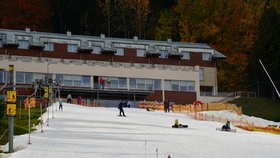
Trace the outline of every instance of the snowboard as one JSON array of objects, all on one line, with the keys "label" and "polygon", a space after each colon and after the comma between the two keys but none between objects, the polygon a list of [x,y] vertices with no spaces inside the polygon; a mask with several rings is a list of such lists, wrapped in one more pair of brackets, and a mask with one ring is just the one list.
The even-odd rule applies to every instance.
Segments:
[{"label": "snowboard", "polygon": [[181,125],[178,127],[174,125],[172,125],[172,128],[188,128],[188,125]]},{"label": "snowboard", "polygon": [[238,130],[236,129],[226,129],[228,130],[220,128],[216,128],[217,131],[221,131],[230,132],[236,132]]}]

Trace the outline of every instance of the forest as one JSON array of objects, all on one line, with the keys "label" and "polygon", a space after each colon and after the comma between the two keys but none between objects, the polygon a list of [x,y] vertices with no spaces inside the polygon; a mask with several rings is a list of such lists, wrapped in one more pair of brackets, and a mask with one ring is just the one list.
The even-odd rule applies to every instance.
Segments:
[{"label": "forest", "polygon": [[218,74],[218,83],[220,92],[242,91],[256,91],[258,96],[275,99],[279,99],[274,88],[259,62],[259,58],[263,63],[275,84],[276,88],[280,88],[280,26],[280,0],[12,0],[0,0],[0,28],[19,29],[24,29],[27,27],[34,31],[40,31],[60,33],[64,33],[70,31],[75,34],[98,36],[102,33],[109,37],[131,38],[136,35],[140,39],[163,40],[170,38],[174,41],[206,43],[220,52],[228,57],[217,62]]}]

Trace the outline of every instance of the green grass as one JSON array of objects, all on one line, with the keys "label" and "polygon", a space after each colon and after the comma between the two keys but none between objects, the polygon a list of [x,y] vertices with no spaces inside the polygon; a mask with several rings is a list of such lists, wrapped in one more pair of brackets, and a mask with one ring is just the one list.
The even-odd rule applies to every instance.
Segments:
[{"label": "green grass", "polygon": [[[14,135],[19,135],[23,134],[28,133],[28,110],[25,110],[23,105],[22,104],[21,111],[21,118],[19,118],[20,108],[18,104],[17,106],[17,114],[14,118]],[[0,102],[0,137],[4,133],[7,128],[8,130],[8,119],[6,115],[6,105]],[[40,107],[35,107],[37,108],[31,108],[30,112],[31,114],[30,120],[31,126],[31,128],[33,124],[37,125],[39,122],[38,118],[40,117]],[[0,145],[3,145],[7,143],[8,141],[8,134],[7,132],[0,142]],[[43,111],[44,113],[44,110]]]},{"label": "green grass", "polygon": [[250,116],[260,117],[261,118],[273,121],[280,122],[280,102],[274,101],[268,99],[258,98],[238,98],[240,99],[236,99],[230,102],[242,107],[243,114]]}]

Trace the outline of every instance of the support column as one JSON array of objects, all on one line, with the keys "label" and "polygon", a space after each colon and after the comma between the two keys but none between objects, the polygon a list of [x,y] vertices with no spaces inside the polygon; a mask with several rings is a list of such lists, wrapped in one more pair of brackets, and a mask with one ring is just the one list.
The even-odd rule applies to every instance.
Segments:
[{"label": "support column", "polygon": [[161,79],[161,83],[162,91],[162,103],[165,99],[165,90],[164,83],[164,79]]}]

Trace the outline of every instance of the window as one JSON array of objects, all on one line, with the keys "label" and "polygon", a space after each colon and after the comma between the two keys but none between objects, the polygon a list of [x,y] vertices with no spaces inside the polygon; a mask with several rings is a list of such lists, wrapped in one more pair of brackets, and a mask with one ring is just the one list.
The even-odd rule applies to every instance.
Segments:
[{"label": "window", "polygon": [[182,55],[183,55],[181,59],[190,59],[190,52],[182,51]]},{"label": "window", "polygon": [[199,68],[199,80],[202,81],[204,80],[204,68]]},{"label": "window", "polygon": [[82,76],[72,76],[73,82],[73,86],[80,87],[82,86]]},{"label": "window", "polygon": [[145,57],[145,50],[143,49],[137,49],[137,57]]},{"label": "window", "polygon": [[49,43],[44,43],[44,51],[54,51],[54,44],[52,43],[47,42]]},{"label": "window", "polygon": [[171,81],[171,85],[172,91],[179,91],[179,81]]},{"label": "window", "polygon": [[126,79],[127,78],[119,78],[119,88],[126,88],[127,87],[126,84],[127,86]]},{"label": "window", "polygon": [[21,49],[28,49],[29,47],[29,42],[24,40],[19,40],[19,42],[18,40],[19,44],[18,48]]},{"label": "window", "polygon": [[33,78],[33,73],[26,72],[25,75],[25,83],[28,83],[29,84],[33,82],[34,81]]},{"label": "window", "polygon": [[92,49],[93,49],[92,54],[100,54],[101,50],[101,47],[99,46],[93,46]]},{"label": "window", "polygon": [[122,48],[116,48],[116,54],[114,55],[123,56],[124,56],[124,49]]},{"label": "window", "polygon": [[56,74],[56,80],[60,82],[61,83],[63,83],[63,75],[61,74]]},{"label": "window", "polygon": [[69,51],[67,52],[71,52],[74,53],[78,51],[78,46],[74,44],[68,44],[67,50]]},{"label": "window", "polygon": [[167,58],[168,56],[168,51],[166,50],[160,50],[160,56],[158,57],[163,58]]},{"label": "window", "polygon": [[16,83],[24,83],[24,72],[16,72]]},{"label": "window", "polygon": [[202,56],[202,60],[207,61],[211,61],[211,54],[209,53],[203,53]]},{"label": "window", "polygon": [[134,78],[130,78],[129,82],[130,84],[130,89],[136,89],[136,79]]},{"label": "window", "polygon": [[90,87],[90,76],[82,76],[82,79],[83,85],[81,86],[86,87]]},{"label": "window", "polygon": [[145,80],[143,79],[137,79],[137,89],[139,89],[144,90],[145,88]]},{"label": "window", "polygon": [[3,41],[4,40],[0,39],[0,48],[3,47]]},{"label": "window", "polygon": [[193,92],[195,91],[195,82],[188,82],[188,91]]},{"label": "window", "polygon": [[188,91],[188,83],[185,81],[181,81],[180,84],[180,91]]},{"label": "window", "polygon": [[68,75],[63,75],[63,82],[65,86],[72,86],[73,85],[72,82],[72,76]]},{"label": "window", "polygon": [[161,80],[154,80],[154,86],[155,90],[161,90]]},{"label": "window", "polygon": [[5,80],[4,71],[0,71],[0,83],[3,83]]},{"label": "window", "polygon": [[154,90],[154,84],[153,80],[146,80],[145,84],[146,86],[146,90]]}]

